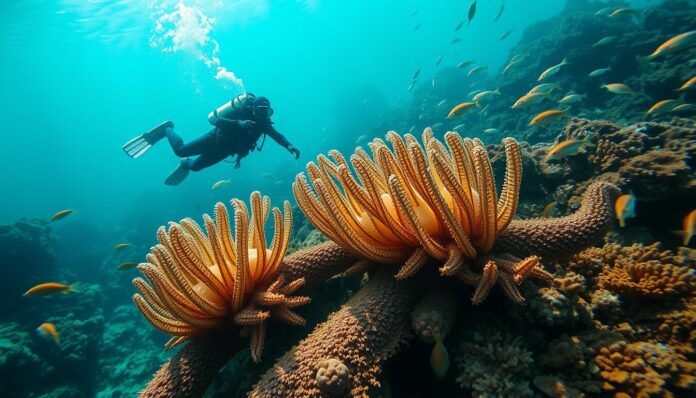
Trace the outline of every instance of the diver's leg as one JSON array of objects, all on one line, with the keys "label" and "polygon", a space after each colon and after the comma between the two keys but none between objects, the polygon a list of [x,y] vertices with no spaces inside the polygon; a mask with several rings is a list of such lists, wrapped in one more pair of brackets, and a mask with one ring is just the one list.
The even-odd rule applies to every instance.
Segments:
[{"label": "diver's leg", "polygon": [[223,160],[227,155],[216,150],[203,153],[195,159],[187,158],[183,158],[176,170],[165,180],[165,184],[170,185],[179,185],[187,177],[190,171],[196,172],[213,165]]},{"label": "diver's leg", "polygon": [[209,132],[202,136],[190,142],[185,144],[182,138],[171,128],[166,128],[166,135],[170,145],[177,156],[182,157],[186,157],[198,155],[217,150],[217,138],[214,130]]},{"label": "diver's leg", "polygon": [[165,130],[168,128],[173,128],[174,124],[170,121],[166,121],[151,130],[132,139],[122,146],[122,148],[127,155],[135,159],[141,156],[166,135]]}]

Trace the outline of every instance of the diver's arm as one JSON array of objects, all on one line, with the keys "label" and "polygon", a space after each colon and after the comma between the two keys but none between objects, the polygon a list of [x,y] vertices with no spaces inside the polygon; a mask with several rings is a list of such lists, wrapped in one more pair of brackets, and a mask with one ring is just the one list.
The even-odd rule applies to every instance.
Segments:
[{"label": "diver's arm", "polygon": [[280,145],[285,148],[291,153],[298,159],[300,155],[300,153],[298,149],[290,143],[288,139],[274,128],[271,124],[265,132],[269,136]]},{"label": "diver's arm", "polygon": [[249,126],[256,123],[250,120],[233,119],[225,117],[219,116],[215,109],[214,114],[215,120],[214,118],[213,124],[217,127],[240,127],[245,129],[251,127]]}]

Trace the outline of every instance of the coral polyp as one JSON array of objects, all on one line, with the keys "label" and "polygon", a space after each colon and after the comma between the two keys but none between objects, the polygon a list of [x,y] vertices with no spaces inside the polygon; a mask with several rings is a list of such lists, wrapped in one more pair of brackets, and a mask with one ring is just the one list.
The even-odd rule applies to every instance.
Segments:
[{"label": "coral polyp", "polygon": [[[359,147],[349,159],[357,177],[339,151],[329,151],[330,159],[322,155],[318,156],[317,163],[309,163],[306,170],[311,185],[304,174],[298,175],[293,187],[297,202],[312,223],[331,239],[362,258],[379,263],[404,263],[395,276],[398,280],[414,275],[431,257],[442,262],[440,273],[447,276],[457,276],[464,281],[477,286],[473,301],[480,302],[500,277],[504,289],[518,302],[521,297],[513,286],[529,275],[551,278],[538,268],[540,258],[533,256],[521,259],[507,253],[498,255],[490,253],[499,234],[506,230],[517,209],[522,172],[520,152],[517,142],[511,138],[503,139],[507,164],[501,192],[498,196],[494,177],[485,147],[479,139],[464,139],[454,132],[446,133],[444,143],[434,138],[431,129],[425,129],[421,144],[410,134],[402,136],[390,131],[385,138],[391,143],[391,149],[379,138],[369,144],[372,156]],[[481,274],[475,273],[471,267],[483,269]]]},{"label": "coral polyp", "polygon": [[[149,282],[139,277],[132,281],[139,291],[133,297],[134,302],[145,317],[154,327],[173,336],[165,345],[169,349],[193,337],[214,329],[232,326],[240,327],[242,333],[251,335],[251,355],[257,362],[262,352],[266,319],[273,317],[295,324],[304,324],[304,319],[289,309],[309,302],[308,297],[289,297],[292,293],[304,284],[303,277],[288,282],[276,274],[287,249],[291,226],[291,214],[289,202],[284,202],[284,214],[277,208],[270,209],[270,200],[256,192],[251,194],[251,217],[245,203],[237,199],[232,200],[235,234],[231,235],[229,214],[223,203],[215,204],[215,220],[206,214],[204,218],[204,231],[194,220],[187,218],[178,223],[170,223],[168,230],[161,226],[157,233],[159,244],[151,248],[146,262],[137,266]],[[267,247],[265,224],[271,212],[274,219],[274,232],[271,244]]]}]

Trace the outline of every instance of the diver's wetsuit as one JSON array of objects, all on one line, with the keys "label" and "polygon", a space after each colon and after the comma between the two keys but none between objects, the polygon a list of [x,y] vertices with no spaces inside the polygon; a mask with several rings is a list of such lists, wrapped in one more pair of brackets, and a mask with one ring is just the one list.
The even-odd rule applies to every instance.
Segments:
[{"label": "diver's wetsuit", "polygon": [[[215,164],[229,156],[237,155],[236,161],[238,166],[241,159],[254,149],[259,138],[264,134],[269,136],[280,145],[287,149],[290,145],[289,140],[274,128],[270,119],[259,121],[247,112],[239,112],[234,115],[235,119],[219,117],[216,123],[216,127],[204,135],[190,142],[185,144],[182,138],[171,128],[166,128],[166,136],[175,154],[183,158],[198,155],[194,160],[190,160],[187,166],[191,170],[195,172]],[[255,123],[244,129],[240,124],[240,120],[249,120]]]}]

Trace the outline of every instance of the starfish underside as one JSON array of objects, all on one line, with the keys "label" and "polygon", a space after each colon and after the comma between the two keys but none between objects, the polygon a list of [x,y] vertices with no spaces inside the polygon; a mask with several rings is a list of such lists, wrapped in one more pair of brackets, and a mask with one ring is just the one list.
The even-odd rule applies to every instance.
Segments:
[{"label": "starfish underside", "polygon": [[[204,231],[194,220],[187,218],[178,223],[170,223],[168,230],[161,226],[157,234],[159,242],[147,256],[148,263],[142,263],[137,267],[149,281],[139,277],[132,280],[139,292],[133,296],[134,302],[148,321],[158,329],[173,336],[165,346],[171,348],[195,336],[230,323],[241,328],[241,335],[251,335],[251,354],[258,361],[262,352],[266,320],[272,317],[300,326],[305,320],[290,309],[308,303],[310,298],[290,296],[305,283],[302,277],[288,282],[281,276],[276,275],[288,245],[291,223],[290,203],[284,202],[284,216],[278,208],[270,209],[270,200],[254,191],[251,196],[251,218],[245,202],[233,198],[235,237],[231,235],[229,214],[222,202],[215,205],[215,221],[206,214],[204,218]],[[270,213],[274,215],[274,236],[269,249],[266,245],[265,225]]]},{"label": "starfish underside", "polygon": [[[498,235],[504,232],[513,219],[518,203],[522,172],[520,149],[513,138],[503,139],[507,163],[501,194],[497,195],[494,176],[485,147],[479,139],[463,139],[454,132],[446,133],[445,144],[434,138],[431,129],[425,129],[422,138],[423,146],[410,134],[402,136],[390,131],[385,138],[391,143],[392,150],[379,138],[368,144],[373,156],[359,147],[350,158],[350,165],[338,151],[329,151],[330,159],[322,155],[307,166],[307,175],[298,174],[293,189],[298,203],[310,221],[328,237],[363,259],[379,263],[403,263],[395,277],[400,280],[412,276],[432,257],[442,262],[440,273],[446,276],[457,276],[465,282],[476,285],[473,303],[480,303],[494,284],[499,283],[510,297],[519,302],[523,300],[516,286],[527,276],[551,279],[550,275],[539,268],[539,258],[534,256],[521,259],[505,253],[490,254]],[[351,270],[363,270],[366,265],[364,261],[354,266]],[[481,268],[482,272],[477,274],[471,267]]]}]

